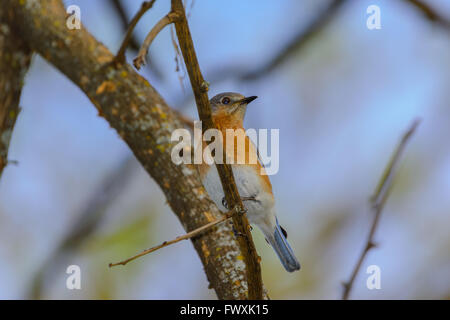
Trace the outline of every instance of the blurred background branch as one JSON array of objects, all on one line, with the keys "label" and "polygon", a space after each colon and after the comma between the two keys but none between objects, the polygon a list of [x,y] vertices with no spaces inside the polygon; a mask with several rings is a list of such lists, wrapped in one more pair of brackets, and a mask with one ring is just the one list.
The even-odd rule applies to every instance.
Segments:
[{"label": "blurred background branch", "polygon": [[[331,0],[320,11],[309,23],[306,27],[300,29],[285,46],[281,47],[279,51],[268,61],[260,67],[253,70],[249,70],[243,66],[235,65],[225,65],[207,74],[207,78],[210,83],[217,83],[232,78],[241,81],[251,81],[265,76],[296,54],[310,42],[314,38],[320,34],[331,22],[345,5],[351,1],[347,0]],[[450,21],[424,2],[419,0],[404,0],[420,11],[430,20],[440,25],[445,28],[450,28]]]},{"label": "blurred background branch", "polygon": [[[175,165],[171,160],[171,136],[173,131],[183,126],[182,122],[151,85],[128,65],[113,65],[114,55],[84,28],[72,32],[66,28],[66,13],[61,0],[49,0],[35,5],[23,6],[12,0],[5,4],[18,15],[18,31],[23,40],[76,84],[87,95],[98,111],[119,134],[128,145],[139,161],[158,184],[165,195],[170,206],[181,222],[187,233],[221,217],[221,213],[206,195],[195,167],[189,165]],[[203,264],[205,272],[211,287],[215,289],[217,296],[222,299],[245,299],[247,295],[246,275],[245,270],[239,262],[240,248],[228,224],[222,224],[213,232],[209,232],[191,239]],[[217,256],[209,253],[220,252]]]},{"label": "blurred background branch", "polygon": [[210,83],[217,83],[232,78],[241,81],[253,81],[259,78],[266,76],[272,71],[301,50],[303,48],[329,24],[348,0],[332,0],[311,20],[307,26],[300,29],[297,32],[288,43],[281,47],[275,55],[268,61],[260,67],[253,70],[237,65],[225,65],[208,73],[206,77]]},{"label": "blurred background branch", "polygon": [[113,267],[121,265],[125,265],[132,261],[133,261],[141,257],[173,244],[177,243],[181,241],[190,239],[204,232],[205,232],[214,227],[218,224],[224,222],[232,217],[233,211],[230,211],[223,214],[223,217],[220,218],[203,226],[198,228],[183,235],[177,237],[171,240],[165,241],[158,245],[145,250],[140,253],[133,256],[124,260],[120,261],[116,263],[109,263],[109,267]]},{"label": "blurred background branch", "polygon": [[346,300],[348,299],[357,275],[369,251],[375,247],[374,236],[377,229],[381,214],[388,198],[391,190],[394,177],[399,164],[400,159],[408,142],[413,134],[414,134],[420,122],[419,120],[415,120],[403,136],[399,144],[395,150],[390,161],[389,162],[371,199],[371,207],[373,216],[373,220],[365,246],[356,264],[353,269],[352,273],[348,282],[343,283],[344,290],[343,291],[342,299]]},{"label": "blurred background branch", "polygon": [[130,181],[134,171],[138,168],[138,164],[134,156],[128,155],[120,162],[117,167],[110,171],[100,184],[96,191],[92,193],[84,207],[77,215],[76,221],[73,223],[71,228],[66,232],[64,237],[51,255],[46,258],[44,263],[38,269],[32,279],[30,292],[28,294],[28,299],[42,299],[43,295],[45,278],[57,275],[54,271],[56,267],[64,263],[64,259],[72,253],[78,250],[90,237],[97,229],[103,220],[107,212],[109,207],[114,201],[127,187]]},{"label": "blurred background branch", "polygon": [[[226,63],[206,73],[206,79],[211,84],[216,84],[231,79],[241,82],[245,82],[254,81],[266,77],[274,70],[279,67],[308,45],[312,39],[318,36],[331,22],[335,16],[339,13],[341,9],[349,0],[330,0],[320,11],[306,26],[301,28],[291,39],[288,43],[280,47],[275,55],[260,67],[250,70],[244,66]],[[192,98],[191,92],[183,98],[177,105],[182,106],[186,105]]]},{"label": "blurred background branch", "polygon": [[[117,14],[121,23],[122,29],[127,32],[130,22],[128,16],[121,0],[110,0],[111,5]],[[163,79],[163,74],[156,64],[155,65],[154,61],[150,64],[148,64],[149,71],[158,79]],[[138,51],[140,47],[139,42],[133,34],[130,34],[128,45],[129,48],[136,52]],[[153,5],[154,1],[146,1],[150,4],[149,9]],[[151,57],[150,60],[153,60]],[[124,51],[125,53],[125,48]]]}]

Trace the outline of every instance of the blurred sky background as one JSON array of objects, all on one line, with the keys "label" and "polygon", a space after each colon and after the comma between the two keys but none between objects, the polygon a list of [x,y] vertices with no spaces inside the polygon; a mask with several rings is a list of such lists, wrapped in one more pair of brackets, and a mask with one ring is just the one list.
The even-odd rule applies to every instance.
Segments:
[{"label": "blurred sky background", "polygon": [[[422,13],[403,0],[350,0],[319,34],[272,72],[253,81],[241,81],[232,76],[223,81],[211,83],[210,96],[227,90],[260,97],[247,110],[246,128],[280,128],[280,171],[271,177],[280,222],[288,230],[290,242],[302,265],[302,270],[292,274],[286,272],[257,229],[253,230],[257,248],[262,258],[263,279],[271,299],[338,299],[365,242],[372,219],[368,201],[399,139],[414,119],[421,118],[422,122],[407,148],[375,238],[379,247],[370,252],[356,281],[351,299],[450,299],[450,89],[450,31],[427,20]],[[21,98],[21,111],[11,141],[9,158],[19,162],[6,168],[0,182],[0,299],[40,298],[45,299],[216,299],[214,291],[209,289],[203,268],[191,242],[185,241],[158,251],[122,267],[109,269],[107,265],[185,233],[156,184],[132,157],[129,149],[76,86],[39,56],[35,56]],[[327,5],[328,1],[306,0],[194,1],[188,0],[189,22],[200,65],[206,79],[232,67],[252,71],[263,65],[275,55]],[[169,28],[165,28],[151,45],[149,62],[163,73],[160,79],[145,66],[142,73],[170,105],[197,119],[187,75],[181,87]],[[109,0],[73,0],[64,3],[80,5],[83,25],[114,53],[118,48],[125,32]],[[135,34],[140,43],[155,22],[170,10],[170,0],[159,0],[138,24]],[[93,230],[64,245],[63,253],[57,260],[53,254],[85,213],[92,217],[102,216]],[[104,188],[116,171],[126,170],[107,205],[90,213],[88,207],[105,195]],[[82,290],[66,290],[66,267],[71,264],[80,265],[82,272]],[[382,30],[369,31],[366,26],[366,8],[372,4],[380,5]],[[381,290],[367,290],[365,269],[374,263],[381,268]],[[450,20],[450,2],[446,0],[427,1],[442,16]],[[137,11],[142,1],[124,1],[129,18]],[[129,50],[128,61],[137,55]]]}]

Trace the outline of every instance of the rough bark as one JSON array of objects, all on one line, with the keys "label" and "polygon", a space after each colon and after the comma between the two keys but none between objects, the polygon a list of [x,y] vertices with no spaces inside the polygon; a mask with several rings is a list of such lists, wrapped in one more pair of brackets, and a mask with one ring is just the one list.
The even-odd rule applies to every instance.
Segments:
[{"label": "rough bark", "polygon": [[25,75],[30,63],[32,53],[26,43],[20,38],[16,32],[14,22],[16,19],[14,12],[7,7],[3,5],[0,8],[0,178],[4,169],[8,163],[8,149],[14,126],[20,110],[19,106],[19,102]]},{"label": "rough bark", "polygon": [[[139,161],[162,189],[170,206],[188,232],[193,230],[221,216],[217,208],[210,200],[202,186],[194,167],[186,165],[175,166],[170,156],[172,144],[170,140],[172,131],[177,128],[182,128],[183,124],[179,117],[148,82],[133,70],[129,64],[116,65],[112,63],[114,57],[110,51],[93,37],[83,26],[81,30],[69,30],[66,26],[66,12],[60,0],[35,1],[31,0],[7,0],[2,4],[15,12],[20,36],[30,47],[41,55],[75,83],[87,96],[98,110],[100,116],[105,118],[129,146]],[[203,263],[208,280],[220,299],[245,299],[247,295],[247,285],[244,265],[240,249],[229,224],[223,223],[215,229],[192,240],[195,248]]]}]

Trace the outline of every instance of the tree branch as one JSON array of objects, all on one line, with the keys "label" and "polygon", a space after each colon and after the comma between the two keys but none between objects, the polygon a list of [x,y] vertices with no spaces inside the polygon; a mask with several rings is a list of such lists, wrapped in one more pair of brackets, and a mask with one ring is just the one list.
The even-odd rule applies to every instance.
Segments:
[{"label": "tree branch", "polygon": [[[113,65],[114,55],[84,28],[77,30],[69,30],[66,26],[66,15],[64,7],[60,0],[35,1],[31,0],[18,1],[6,0],[3,6],[14,11],[17,16],[17,30],[24,41],[77,85],[87,96],[97,109],[99,113],[118,133],[128,145],[138,160],[159,185],[164,193],[171,208],[188,232],[222,217],[221,213],[207,195],[202,185],[195,168],[190,165],[175,165],[171,160],[171,152],[172,146],[171,137],[172,131],[184,126],[178,117],[151,85],[127,64]],[[243,299],[247,297],[247,288],[245,266],[240,259],[242,253],[229,224],[220,224],[216,230],[191,239],[204,267],[208,280],[220,299]]]},{"label": "tree branch", "polygon": [[[244,257],[248,286],[248,298],[253,300],[256,299],[263,299],[264,295],[259,257],[257,253],[253,242],[249,224],[247,218],[244,214],[239,214],[244,211],[244,206],[238,192],[231,167],[223,161],[224,164],[216,164],[227,202],[231,208],[237,208],[236,212],[241,212],[233,214],[233,224],[238,234],[244,235],[238,238],[239,244]],[[200,119],[203,125],[203,133],[207,130],[215,127],[212,120],[211,109],[207,92],[208,86],[201,73],[187,21],[183,5],[181,0],[171,0],[171,11],[178,16],[175,22],[175,27],[179,44],[181,49],[194,94]],[[226,158],[226,152],[223,152],[224,161]]]},{"label": "tree branch", "polygon": [[153,5],[156,0],[151,0],[153,1],[147,1],[143,2],[140,9],[133,18],[127,30],[127,32],[120,48],[117,53],[115,58],[115,62],[120,63],[124,63],[125,61],[125,52],[128,45],[132,39],[132,35],[135,27],[138,22],[140,19],[145,13],[146,12],[153,7]]},{"label": "tree branch", "polygon": [[110,263],[108,267],[112,267],[120,265],[125,265],[130,262],[138,258],[153,252],[170,245],[174,244],[183,240],[186,240],[196,236],[212,228],[218,224],[227,220],[232,216],[233,212],[230,211],[224,214],[224,216],[216,220],[194,230],[185,234],[174,239],[169,241],[165,241],[159,245],[143,251],[140,253],[132,257],[122,261],[115,263]]},{"label": "tree branch", "polygon": [[374,216],[373,222],[364,248],[353,270],[349,281],[343,284],[344,289],[342,299],[347,300],[351,291],[356,277],[362,265],[365,258],[370,250],[376,246],[373,239],[379,222],[382,211],[387,200],[392,186],[392,182],[401,156],[409,140],[419,125],[420,121],[416,119],[403,136],[383,174],[373,196],[371,198],[371,206]]},{"label": "tree branch", "polygon": [[155,38],[164,27],[170,24],[175,21],[178,17],[176,13],[171,12],[158,21],[158,22],[147,35],[140,49],[137,57],[133,61],[135,67],[139,70],[143,64],[144,66],[146,62],[146,56],[148,52],[149,47]]},{"label": "tree branch", "polygon": [[[125,9],[122,4],[121,0],[110,0],[110,2],[112,6],[116,12],[119,17],[123,29],[127,32],[129,28],[129,20],[125,11]],[[137,40],[136,40],[135,36],[131,35],[130,37],[129,44],[130,48],[137,51],[139,49],[139,45]]]},{"label": "tree branch", "polygon": [[16,18],[13,11],[3,4],[0,8],[0,103],[0,177],[2,176],[3,170],[11,161],[8,158],[8,149],[14,126],[20,111],[19,104],[20,97],[25,75],[28,69],[30,63],[32,52],[23,40],[17,35],[15,23]]},{"label": "tree branch", "polygon": [[297,32],[288,43],[281,48],[276,54],[263,65],[253,70],[249,70],[242,66],[233,66],[227,65],[213,71],[207,78],[213,83],[232,78],[242,81],[254,80],[265,76],[275,69],[303,48],[329,24],[348,0],[332,0],[327,6],[320,11],[308,25]]}]

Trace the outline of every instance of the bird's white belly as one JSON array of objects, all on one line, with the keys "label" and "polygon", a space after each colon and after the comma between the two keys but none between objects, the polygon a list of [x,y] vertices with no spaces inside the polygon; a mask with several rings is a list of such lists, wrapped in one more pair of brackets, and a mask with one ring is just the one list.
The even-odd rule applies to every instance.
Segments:
[{"label": "bird's white belly", "polygon": [[[252,168],[244,165],[232,165],[233,172],[237,187],[241,198],[250,197],[254,197],[256,201],[252,200],[242,201],[247,211],[247,215],[250,222],[258,225],[262,223],[262,219],[266,216],[268,212],[272,212],[274,204],[273,196],[262,188],[260,177],[258,175]],[[215,166],[212,166],[204,178],[203,184],[210,197],[215,203],[221,211],[229,211],[222,203],[224,195],[219,175]]]}]

